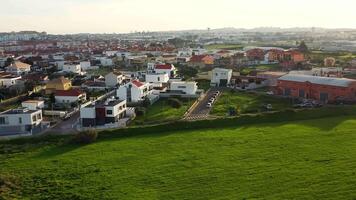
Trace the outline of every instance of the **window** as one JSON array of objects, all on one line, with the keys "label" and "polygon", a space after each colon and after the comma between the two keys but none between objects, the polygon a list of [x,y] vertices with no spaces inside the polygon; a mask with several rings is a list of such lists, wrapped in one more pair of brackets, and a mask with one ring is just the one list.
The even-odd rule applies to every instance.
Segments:
[{"label": "window", "polygon": [[0,117],[0,124],[7,124],[7,119],[4,117]]},{"label": "window", "polygon": [[33,117],[32,115],[32,121],[36,122],[37,120],[37,118],[35,114]]},{"label": "window", "polygon": [[285,96],[290,96],[291,94],[291,89],[289,88],[285,88],[284,93]]},{"label": "window", "polygon": [[178,86],[179,89],[185,89],[187,87],[185,86]]},{"label": "window", "polygon": [[305,91],[303,90],[299,90],[299,96],[300,98],[304,98],[305,96]]},{"label": "window", "polygon": [[112,110],[107,110],[107,115],[112,115],[113,111],[112,113]]},{"label": "window", "polygon": [[41,120],[42,118],[41,114],[38,114],[37,116],[38,120]]},{"label": "window", "polygon": [[22,124],[22,119],[23,118],[19,117],[19,124]]},{"label": "window", "polygon": [[157,77],[157,81],[160,81],[160,77]]}]

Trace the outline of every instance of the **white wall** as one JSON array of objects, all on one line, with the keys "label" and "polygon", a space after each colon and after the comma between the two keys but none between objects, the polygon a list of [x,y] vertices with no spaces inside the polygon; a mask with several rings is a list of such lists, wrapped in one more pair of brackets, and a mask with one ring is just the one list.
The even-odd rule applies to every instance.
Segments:
[{"label": "white wall", "polygon": [[41,102],[22,102],[22,107],[27,108],[30,110],[32,110],[43,109],[44,107],[44,101],[39,101]]},{"label": "white wall", "polygon": [[80,66],[82,70],[87,70],[91,69],[91,63],[88,61],[82,61],[81,63],[80,61]]},{"label": "white wall", "polygon": [[79,98],[74,96],[55,96],[55,99],[56,103],[73,103],[79,101]]},{"label": "white wall", "polygon": [[84,107],[80,109],[80,118],[93,119],[97,118],[96,117],[96,113],[95,106],[91,106],[89,107]]},{"label": "white wall", "polygon": [[149,83],[167,83],[169,80],[169,75],[165,73],[158,74],[156,73],[154,74],[146,74],[146,79],[145,81]]},{"label": "white wall", "polygon": [[170,89],[170,90],[175,91],[180,91],[186,93],[184,94],[194,95],[196,94],[198,87],[196,82],[171,82]]},{"label": "white wall", "polygon": [[[11,126],[24,125],[30,125],[34,124],[37,125],[41,123],[42,121],[42,112],[43,111],[39,110],[35,112],[24,113],[12,114],[4,114],[0,115],[0,117],[2,117],[6,118],[6,124],[0,124],[1,127]],[[33,120],[33,116],[36,116],[36,121]],[[23,119],[21,124],[19,118]]]},{"label": "white wall", "polygon": [[113,87],[117,86],[117,85],[122,83],[124,77],[122,76],[124,75],[115,75],[115,74],[111,72],[112,73],[107,74],[105,77],[105,83],[107,87]]}]

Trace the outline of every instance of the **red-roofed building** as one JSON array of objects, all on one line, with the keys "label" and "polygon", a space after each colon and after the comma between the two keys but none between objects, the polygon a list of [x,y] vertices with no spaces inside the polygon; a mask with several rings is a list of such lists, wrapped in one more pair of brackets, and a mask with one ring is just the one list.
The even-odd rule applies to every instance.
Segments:
[{"label": "red-roofed building", "polygon": [[86,99],[86,93],[77,89],[71,89],[69,90],[59,90],[55,91],[55,95],[54,93],[56,103],[65,104],[69,104],[73,103],[84,102]]},{"label": "red-roofed building", "polygon": [[176,71],[177,71],[174,65],[172,64],[156,64],[154,68],[153,73],[161,74],[165,73],[169,75],[169,77],[174,78],[176,75]]},{"label": "red-roofed building", "polygon": [[126,84],[119,87],[119,89],[117,89],[117,94],[116,96],[121,100],[127,100],[127,102],[139,102],[143,101],[146,97],[152,94],[152,90],[149,83],[145,83],[141,82],[138,80],[132,80],[132,81]]},{"label": "red-roofed building", "polygon": [[201,68],[208,66],[209,66],[213,65],[215,60],[213,56],[209,55],[195,55],[191,57],[189,63],[190,66],[197,66]]}]

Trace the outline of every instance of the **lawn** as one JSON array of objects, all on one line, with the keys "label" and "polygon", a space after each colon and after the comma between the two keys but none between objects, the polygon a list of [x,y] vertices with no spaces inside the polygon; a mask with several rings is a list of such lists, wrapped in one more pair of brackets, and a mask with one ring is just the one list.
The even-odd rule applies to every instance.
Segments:
[{"label": "lawn", "polygon": [[195,99],[193,99],[182,101],[183,105],[179,108],[174,108],[167,103],[169,102],[165,99],[161,99],[155,103],[151,106],[147,108],[146,113],[144,116],[139,116],[135,119],[134,124],[134,125],[141,124],[151,124],[170,121],[178,120],[182,118],[185,113],[195,101]]},{"label": "lawn", "polygon": [[261,111],[264,104],[271,104],[274,111],[278,111],[287,109],[292,107],[292,101],[288,99],[281,98],[267,95],[258,94],[243,92],[238,92],[225,91],[218,99],[214,105],[211,114],[218,116],[226,116],[230,107],[238,109],[241,114],[252,113],[256,113]]},{"label": "lawn", "polygon": [[272,64],[270,65],[259,65],[255,66],[245,67],[240,70],[240,73],[243,75],[249,75],[250,72],[255,70],[260,71],[276,71],[281,70],[281,67],[277,64]]},{"label": "lawn", "polygon": [[0,190],[2,198],[15,199],[152,199],[172,200],[191,199],[197,200],[216,199],[356,199],[356,181],[356,121],[354,115],[329,118],[268,124],[237,126],[216,129],[183,131],[170,131],[169,126],[165,132],[153,132],[141,129],[142,134],[129,136],[103,138],[91,145],[80,146],[56,140],[0,143]]}]

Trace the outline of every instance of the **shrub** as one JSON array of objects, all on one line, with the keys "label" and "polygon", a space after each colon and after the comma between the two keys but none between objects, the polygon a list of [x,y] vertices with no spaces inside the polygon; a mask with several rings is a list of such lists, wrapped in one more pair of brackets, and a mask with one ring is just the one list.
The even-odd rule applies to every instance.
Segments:
[{"label": "shrub", "polygon": [[142,107],[137,107],[135,111],[136,115],[139,116],[145,116],[146,112],[146,108]]},{"label": "shrub", "polygon": [[168,98],[168,104],[174,108],[178,108],[177,109],[181,107],[182,107],[183,103],[178,99],[174,98],[170,98],[169,100]]},{"label": "shrub", "polygon": [[96,130],[94,129],[90,129],[90,130],[79,132],[81,133],[76,134],[75,138],[75,142],[79,143],[80,144],[89,144],[95,142],[97,138],[98,134]]}]

